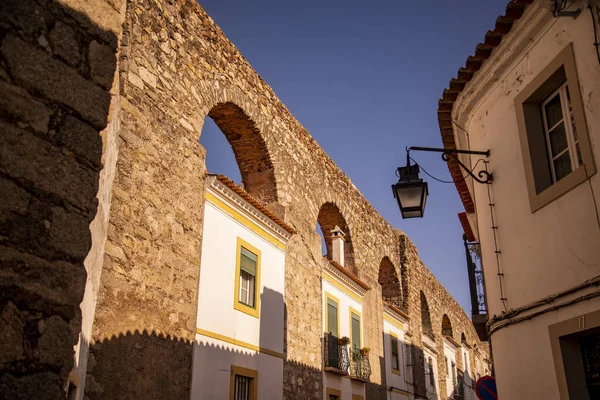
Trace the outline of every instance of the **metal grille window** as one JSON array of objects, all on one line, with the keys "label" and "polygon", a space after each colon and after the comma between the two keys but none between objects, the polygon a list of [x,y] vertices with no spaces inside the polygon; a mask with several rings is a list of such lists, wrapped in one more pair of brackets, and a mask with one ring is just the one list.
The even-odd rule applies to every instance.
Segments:
[{"label": "metal grille window", "polygon": [[575,128],[573,110],[568,85],[564,83],[542,103],[542,110],[545,135],[549,160],[549,165],[552,176],[553,183],[557,182],[579,167],[582,159],[577,132]]},{"label": "metal grille window", "polygon": [[252,390],[253,379],[249,377],[236,374],[234,384],[234,393],[233,400],[256,400],[252,398]]},{"label": "metal grille window", "polygon": [[398,339],[392,335],[391,340],[391,357],[392,369],[398,371],[399,369],[399,360],[398,343]]},{"label": "metal grille window", "polygon": [[429,382],[431,387],[433,387],[435,385],[434,372],[433,368],[432,359],[430,356],[428,359],[427,365],[429,377]]},{"label": "metal grille window", "polygon": [[258,256],[241,246],[240,263],[240,274],[239,278],[240,282],[239,298],[239,302],[254,308],[255,306],[256,278],[257,264]]}]

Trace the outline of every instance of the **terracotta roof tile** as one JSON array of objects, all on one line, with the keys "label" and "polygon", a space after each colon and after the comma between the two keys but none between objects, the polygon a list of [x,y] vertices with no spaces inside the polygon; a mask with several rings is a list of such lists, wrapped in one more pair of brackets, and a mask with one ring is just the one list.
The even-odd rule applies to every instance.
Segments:
[{"label": "terracotta roof tile", "polygon": [[209,174],[215,177],[248,202],[272,220],[282,228],[292,235],[297,233],[294,229],[283,221],[273,213],[256,200],[249,194],[244,190],[240,188],[237,184],[224,175],[215,175]]},{"label": "terracotta roof tile", "polygon": [[[491,56],[493,49],[499,45],[502,39],[512,28],[513,22],[521,18],[527,6],[535,0],[511,0],[507,5],[505,15],[498,17],[493,31],[488,31],[485,36],[484,42],[477,45],[474,55],[467,58],[465,66],[459,69],[456,77],[451,80],[448,88],[444,90],[443,95],[438,104],[438,120],[444,148],[449,149],[456,149],[453,127],[446,122],[451,120],[451,113],[458,94],[462,92],[475,73],[480,69],[485,61]],[[448,163],[448,167],[464,206],[467,212],[474,212],[474,204],[458,164],[451,159]]]},{"label": "terracotta roof tile", "polygon": [[344,267],[338,263],[334,261],[330,260],[328,260],[329,263],[341,272],[360,286],[364,289],[366,290],[370,290],[371,288],[365,283],[361,280],[355,275],[353,274]]},{"label": "terracotta roof tile", "polygon": [[476,241],[476,239],[470,225],[466,212],[460,212],[462,213],[458,213],[458,216],[464,231],[467,237],[467,240],[471,242]]}]

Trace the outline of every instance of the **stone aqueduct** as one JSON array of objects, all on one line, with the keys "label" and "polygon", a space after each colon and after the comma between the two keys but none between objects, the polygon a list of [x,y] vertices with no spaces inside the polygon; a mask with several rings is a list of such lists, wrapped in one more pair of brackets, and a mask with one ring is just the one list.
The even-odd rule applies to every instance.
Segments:
[{"label": "stone aqueduct", "polygon": [[338,224],[348,237],[347,266],[373,289],[366,293],[363,313],[365,342],[372,348],[373,372],[367,398],[385,398],[381,369],[382,298],[409,314],[412,343],[419,348],[423,330],[437,338],[439,374],[445,374],[441,333],[466,342],[488,356],[487,344],[480,342],[468,316],[422,263],[410,239],[384,221],[341,170],[331,160],[197,3],[184,0],[3,0],[0,5],[0,86],[7,101],[0,100],[0,205],[0,304],[4,321],[0,330],[0,392],[14,399],[33,394],[41,398],[57,398],[73,366],[72,350],[80,330],[92,332],[81,344],[82,357],[75,362],[80,372],[87,369],[86,394],[91,398],[137,398],[152,391],[154,398],[189,398],[202,224],[205,153],[198,140],[205,117],[213,119],[231,144],[247,191],[297,231],[288,244],[286,262],[286,312],[284,390],[287,399],[318,399],[322,394],[320,244],[317,221],[325,231]]}]

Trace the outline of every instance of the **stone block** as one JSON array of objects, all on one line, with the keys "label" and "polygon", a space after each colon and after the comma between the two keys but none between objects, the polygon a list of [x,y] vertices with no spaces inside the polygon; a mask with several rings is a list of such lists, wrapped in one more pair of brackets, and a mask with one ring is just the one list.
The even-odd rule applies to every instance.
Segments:
[{"label": "stone block", "polygon": [[76,31],[69,26],[59,21],[58,21],[55,26],[50,32],[49,37],[51,46],[55,54],[60,57],[72,66],[77,66],[81,60],[80,49],[76,37]]},{"label": "stone block", "polygon": [[125,0],[113,0],[110,4],[105,1],[73,0],[58,0],[73,17],[82,25],[86,27],[116,48],[117,42],[117,38],[120,33],[124,15],[118,11],[118,5],[122,6]]},{"label": "stone block", "polygon": [[[0,246],[0,286],[17,288],[15,295],[16,299],[25,300],[32,306],[38,305],[48,311],[55,307],[60,307],[66,318],[69,312],[64,306],[78,307],[82,299],[86,276],[85,270],[83,266],[60,261],[48,261],[30,254],[4,246]],[[0,291],[6,291],[3,287]]]},{"label": "stone block", "polygon": [[101,168],[102,146],[102,139],[97,130],[76,118],[71,116],[67,116],[64,121],[63,125],[58,130],[60,143],[67,147],[80,157],[88,161],[97,168]]},{"label": "stone block", "polygon": [[60,203],[65,200],[91,216],[96,213],[96,197],[98,181],[98,173],[83,166],[49,143],[25,131],[6,124],[0,121],[0,171],[29,186],[30,190],[34,190],[43,196],[49,196],[48,200]]},{"label": "stone block", "polygon": [[25,335],[25,319],[21,314],[17,307],[13,303],[9,301],[4,307],[0,315],[0,364],[18,361],[24,358],[24,351],[23,347]]},{"label": "stone block", "polygon": [[48,54],[13,35],[10,34],[4,39],[1,50],[12,76],[19,81],[23,82],[24,86],[39,91],[45,96],[72,108],[86,119],[97,129],[104,129],[107,123],[110,100],[109,93],[77,73],[77,71],[63,63],[52,58]]},{"label": "stone block", "polygon": [[22,30],[27,34],[33,36],[37,36],[45,29],[45,20],[46,14],[43,8],[38,5],[35,1],[29,0],[4,0],[0,2],[0,23],[11,25]]},{"label": "stone block", "polygon": [[91,77],[94,82],[108,90],[110,90],[112,86],[117,62],[115,53],[109,46],[101,44],[96,41],[92,41],[89,47],[88,62],[89,60],[91,71]]},{"label": "stone block", "polygon": [[15,215],[25,215],[28,209],[31,197],[32,196],[13,182],[3,178],[0,178],[0,226]]},{"label": "stone block", "polygon": [[6,82],[0,82],[0,93],[3,93],[0,97],[0,115],[3,114],[9,118],[23,123],[33,128],[38,131],[45,133],[48,131],[48,127],[51,111],[42,103],[36,100],[24,89]]},{"label": "stone block", "polygon": [[62,386],[64,385],[65,379],[51,372],[43,372],[20,376],[14,376],[8,373],[0,375],[0,393],[3,399],[36,399],[41,400],[60,399],[64,399],[65,395]]},{"label": "stone block", "polygon": [[62,368],[69,368],[73,362],[73,343],[76,339],[76,335],[72,331],[68,323],[58,316],[54,315],[44,320],[43,331],[38,341],[38,348],[40,360],[43,363],[48,364]]}]

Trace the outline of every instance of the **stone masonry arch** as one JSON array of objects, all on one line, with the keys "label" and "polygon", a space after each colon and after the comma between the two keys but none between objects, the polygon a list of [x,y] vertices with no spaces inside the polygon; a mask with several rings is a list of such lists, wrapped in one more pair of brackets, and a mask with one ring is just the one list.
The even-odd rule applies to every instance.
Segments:
[{"label": "stone masonry arch", "polygon": [[277,202],[277,188],[272,160],[263,137],[253,120],[237,105],[230,101],[215,105],[208,113],[208,117],[212,118],[224,135],[231,146],[240,171],[245,190],[255,198],[266,205]]},{"label": "stone masonry arch", "polygon": [[320,209],[317,218],[317,224],[320,228],[326,245],[327,253],[327,257],[330,261],[332,258],[332,248],[331,231],[336,225],[344,232],[345,236],[344,253],[345,267],[353,270],[354,264],[354,255],[352,237],[349,226],[344,216],[336,204],[332,202],[325,202]]},{"label": "stone masonry arch", "polygon": [[382,298],[384,302],[394,305],[395,307],[402,308],[402,293],[401,278],[396,268],[388,256],[384,256],[380,262],[378,278],[378,283],[380,284],[382,292]]},{"label": "stone masonry arch", "polygon": [[421,290],[420,295],[421,322],[422,333],[432,338],[435,338],[433,329],[432,324],[431,315],[429,305],[426,297],[423,291]]},{"label": "stone masonry arch", "polygon": [[452,337],[453,335],[453,331],[451,322],[447,314],[444,314],[442,318],[442,322],[441,331],[442,335]]}]

